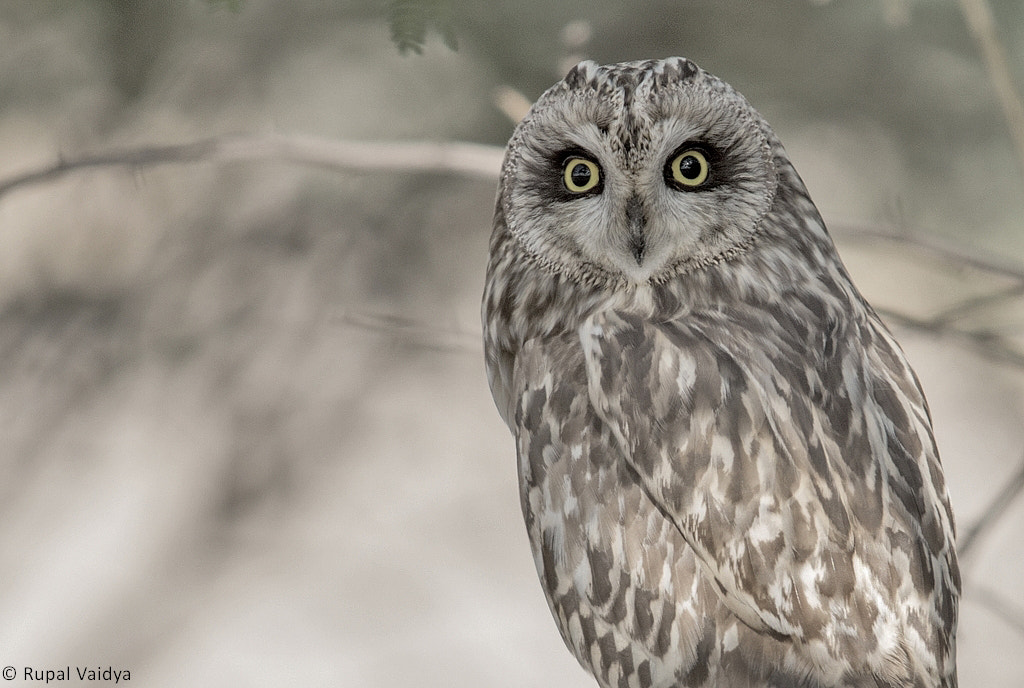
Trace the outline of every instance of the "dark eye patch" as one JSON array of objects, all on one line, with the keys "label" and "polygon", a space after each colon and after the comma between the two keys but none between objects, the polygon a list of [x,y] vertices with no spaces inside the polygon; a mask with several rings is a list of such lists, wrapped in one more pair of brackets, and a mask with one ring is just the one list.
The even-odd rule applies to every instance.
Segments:
[{"label": "dark eye patch", "polygon": [[[718,148],[701,141],[687,141],[679,146],[666,157],[663,168],[663,175],[667,185],[680,191],[695,192],[705,191],[727,183],[731,178],[736,166],[729,156]],[[674,179],[672,167],[673,161],[682,154],[694,150],[700,152],[707,161],[708,169],[708,178],[698,186],[690,187],[681,185]]]},{"label": "dark eye patch", "polygon": [[[604,186],[604,170],[596,156],[584,149],[577,147],[570,147],[552,152],[544,158],[543,168],[534,170],[535,174],[530,176],[538,181],[530,183],[530,188],[553,201],[568,202],[602,193]],[[566,165],[573,158],[591,161],[597,168],[599,177],[596,185],[582,193],[574,193],[567,188],[565,183]]]}]

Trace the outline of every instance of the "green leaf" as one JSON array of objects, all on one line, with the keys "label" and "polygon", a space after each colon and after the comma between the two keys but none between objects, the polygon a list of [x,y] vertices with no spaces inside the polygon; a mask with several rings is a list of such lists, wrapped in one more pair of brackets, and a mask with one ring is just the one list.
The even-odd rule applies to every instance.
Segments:
[{"label": "green leaf", "polygon": [[444,44],[453,51],[457,50],[458,43],[451,20],[451,8],[448,0],[391,0],[388,5],[388,19],[392,41],[403,55],[413,52],[422,54],[428,31],[432,30],[439,33]]}]

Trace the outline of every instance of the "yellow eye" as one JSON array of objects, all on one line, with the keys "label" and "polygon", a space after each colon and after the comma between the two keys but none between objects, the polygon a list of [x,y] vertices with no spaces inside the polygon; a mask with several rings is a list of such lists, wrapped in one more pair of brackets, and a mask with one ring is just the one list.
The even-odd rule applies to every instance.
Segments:
[{"label": "yellow eye", "polygon": [[674,182],[686,187],[696,187],[702,184],[707,180],[709,171],[709,164],[704,154],[698,150],[693,149],[681,153],[672,160],[670,166],[671,175]]},{"label": "yellow eye", "polygon": [[571,157],[565,162],[563,179],[566,187],[571,193],[584,193],[595,189],[600,182],[600,170],[596,163],[580,157]]}]

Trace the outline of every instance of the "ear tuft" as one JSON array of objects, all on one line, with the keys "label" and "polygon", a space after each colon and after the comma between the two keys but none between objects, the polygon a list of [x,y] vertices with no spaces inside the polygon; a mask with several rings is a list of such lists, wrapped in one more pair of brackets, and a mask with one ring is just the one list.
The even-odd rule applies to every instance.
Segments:
[{"label": "ear tuft", "polygon": [[569,88],[581,88],[586,86],[592,82],[599,68],[598,64],[591,60],[584,60],[575,65],[568,73],[563,80]]}]

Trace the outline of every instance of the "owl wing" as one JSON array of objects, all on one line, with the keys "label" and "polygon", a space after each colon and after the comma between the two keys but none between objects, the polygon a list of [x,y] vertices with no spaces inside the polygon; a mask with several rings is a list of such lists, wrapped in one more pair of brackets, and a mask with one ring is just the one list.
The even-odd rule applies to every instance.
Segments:
[{"label": "owl wing", "polygon": [[[912,374],[904,364],[898,382],[885,386],[875,380],[875,391],[852,357],[857,351],[829,351],[829,368],[823,371],[796,362],[814,360],[813,352],[797,351],[787,359],[784,346],[696,316],[684,322],[652,323],[631,315],[608,313],[591,316],[579,330],[587,367],[588,391],[594,411],[606,423],[646,494],[678,528],[714,582],[724,605],[755,630],[792,639],[805,648],[816,639],[831,658],[850,668],[874,656],[879,675],[899,675],[910,665],[899,605],[915,605],[933,619],[936,588],[958,588],[952,550],[952,524],[941,480],[925,407]],[[920,639],[938,655],[929,673],[943,671],[935,636]],[[849,395],[830,395],[827,385],[849,385]],[[887,418],[877,398],[900,407]],[[945,619],[955,626],[955,610],[945,609]]]}]

